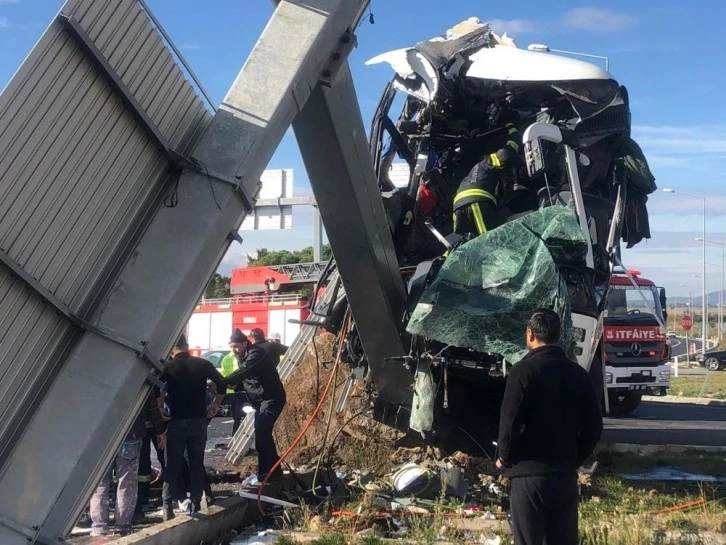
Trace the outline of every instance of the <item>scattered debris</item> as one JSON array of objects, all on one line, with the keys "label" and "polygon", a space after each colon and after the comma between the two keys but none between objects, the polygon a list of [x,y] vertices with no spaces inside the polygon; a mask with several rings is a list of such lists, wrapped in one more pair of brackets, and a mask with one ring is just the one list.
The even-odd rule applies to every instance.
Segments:
[{"label": "scattered debris", "polygon": [[652,470],[636,473],[619,473],[618,476],[626,480],[641,481],[684,481],[707,482],[726,482],[726,477],[722,477],[710,475],[695,473],[684,471],[671,467],[658,467]]}]

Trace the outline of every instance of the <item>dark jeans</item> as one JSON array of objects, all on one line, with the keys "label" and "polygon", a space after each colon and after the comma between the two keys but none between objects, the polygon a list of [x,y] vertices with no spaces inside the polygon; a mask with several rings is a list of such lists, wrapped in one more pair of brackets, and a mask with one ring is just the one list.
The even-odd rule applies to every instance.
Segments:
[{"label": "dark jeans", "polygon": [[548,545],[578,545],[578,492],[576,471],[539,476],[531,476],[515,477],[510,480],[510,498],[512,521],[515,545],[542,545],[545,540]]},{"label": "dark jeans", "polygon": [[[272,400],[264,401],[256,407],[254,426],[255,430],[255,445],[258,455],[258,477],[261,479],[269,472],[279,459],[279,457],[273,437],[273,428],[285,405],[285,398],[278,400]],[[279,467],[275,474],[282,473]]]},{"label": "dark jeans", "polygon": [[192,499],[196,505],[200,503],[205,483],[204,455],[207,439],[207,422],[206,418],[194,419],[171,420],[167,425],[166,468],[162,496],[164,506],[170,506],[172,500],[181,500],[186,499],[186,488],[184,484],[185,451],[186,451],[189,468],[189,491]]}]

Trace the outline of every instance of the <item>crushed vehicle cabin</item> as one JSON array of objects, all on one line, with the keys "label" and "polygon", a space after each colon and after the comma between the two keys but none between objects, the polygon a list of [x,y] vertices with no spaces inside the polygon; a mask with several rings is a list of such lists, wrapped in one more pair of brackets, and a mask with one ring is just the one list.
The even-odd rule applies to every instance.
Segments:
[{"label": "crushed vehicle cabin", "polygon": [[[411,372],[411,383],[397,386],[414,394],[411,406],[394,412],[414,429],[425,434],[441,432],[448,421],[461,428],[473,412],[481,432],[493,435],[507,369],[525,354],[523,328],[533,309],[550,305],[561,314],[565,328],[563,342],[570,356],[591,373],[598,386],[602,387],[601,343],[604,301],[613,267],[620,262],[620,240],[631,247],[650,235],[645,201],[656,187],[644,156],[630,136],[631,121],[627,89],[599,67],[569,58],[519,49],[510,37],[498,35],[474,17],[450,29],[446,35],[374,57],[367,64],[388,63],[394,70],[393,79],[385,88],[373,120],[370,135],[370,150],[402,273],[407,284],[407,311],[401,318],[401,335],[409,354],[388,359],[384,367],[370,368],[373,386],[391,366],[406,366]],[[478,192],[486,204],[477,213],[479,232],[463,233],[456,227],[455,208],[463,184],[482,174],[482,169],[497,170],[492,190]],[[337,333],[347,336],[345,359],[353,368],[366,366],[365,347],[355,328]],[[488,429],[481,430],[483,409],[493,416]],[[507,146],[512,159],[501,161],[494,155]]]}]

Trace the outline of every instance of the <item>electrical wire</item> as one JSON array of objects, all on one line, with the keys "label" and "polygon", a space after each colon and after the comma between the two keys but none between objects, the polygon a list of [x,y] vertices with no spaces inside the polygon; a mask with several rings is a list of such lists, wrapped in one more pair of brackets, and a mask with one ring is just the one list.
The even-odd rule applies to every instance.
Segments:
[{"label": "electrical wire", "polygon": [[[332,372],[329,379],[318,403],[299,434],[269,471],[258,488],[257,501],[258,510],[263,517],[265,513],[261,497],[264,487],[274,473],[282,464],[299,443],[309,430],[321,409],[327,397],[335,378],[335,372]],[[336,369],[340,362],[340,356],[342,348],[342,341],[344,338],[341,334],[341,340],[338,345],[336,353],[335,365]],[[346,326],[343,330],[347,329],[347,325],[352,317],[349,308],[345,320]]]}]

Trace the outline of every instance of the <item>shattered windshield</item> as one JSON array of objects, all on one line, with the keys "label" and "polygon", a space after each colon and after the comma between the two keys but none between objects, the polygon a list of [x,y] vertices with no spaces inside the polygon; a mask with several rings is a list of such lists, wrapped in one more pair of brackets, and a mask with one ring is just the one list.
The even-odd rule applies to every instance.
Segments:
[{"label": "shattered windshield", "polygon": [[646,320],[651,321],[656,319],[653,313],[653,308],[658,315],[662,320],[662,312],[657,288],[653,286],[641,286],[639,290],[631,285],[612,285],[607,298],[605,313],[605,318],[616,319],[639,320]]},{"label": "shattered windshield", "polygon": [[515,363],[528,352],[524,343],[525,324],[534,310],[543,307],[555,308],[563,319],[566,339],[569,335],[570,309],[567,287],[559,271],[561,267],[584,268],[587,244],[573,211],[567,207],[558,205],[548,207],[507,223],[460,246],[446,260],[436,278],[424,292],[412,313],[407,329],[411,333],[454,346],[467,347],[479,352],[501,354],[508,362]]}]

